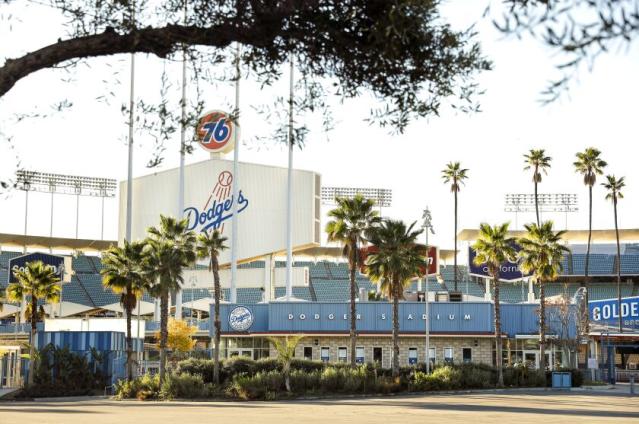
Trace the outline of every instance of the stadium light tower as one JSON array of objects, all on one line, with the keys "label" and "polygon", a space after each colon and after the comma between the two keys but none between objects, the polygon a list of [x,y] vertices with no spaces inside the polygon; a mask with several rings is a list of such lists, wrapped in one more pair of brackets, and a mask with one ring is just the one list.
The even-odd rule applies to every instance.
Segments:
[{"label": "stadium light tower", "polygon": [[355,195],[360,194],[366,198],[374,200],[376,205],[380,207],[380,215],[382,207],[390,207],[392,203],[392,190],[383,188],[339,187],[330,186],[328,187],[321,187],[321,200],[323,205],[336,205],[335,199],[339,197],[342,198],[353,198]]},{"label": "stadium light tower", "polygon": [[[53,222],[54,200],[54,194],[76,195],[76,238],[78,238],[79,220],[79,200],[80,196],[101,197],[101,239],[104,239],[104,204],[105,198],[115,197],[116,189],[116,180],[112,179],[76,176],[23,170],[18,170],[16,174],[17,184],[18,189],[25,191],[25,211],[24,236],[27,237],[28,199],[29,191],[42,192],[51,194],[50,206],[50,229],[49,234],[52,238]],[[24,247],[26,251],[26,241]]]},{"label": "stadium light tower", "polygon": [[428,260],[429,238],[429,233],[435,234],[432,224],[432,214],[427,206],[423,212],[423,221],[422,228],[424,229],[425,235],[426,256],[427,262],[425,278],[425,311],[426,315],[425,330],[425,344],[426,372],[429,373],[430,369],[430,358],[429,354],[430,350],[429,342],[430,334],[430,327],[429,304],[429,264]]},{"label": "stadium light tower", "polygon": [[[568,228],[568,213],[578,212],[578,198],[577,194],[565,193],[545,193],[543,194],[538,194],[537,198],[540,212],[561,212],[565,213],[565,227]],[[535,212],[535,198],[534,194],[518,193],[505,194],[504,207],[504,212],[511,212],[515,214],[515,229],[518,229],[518,216],[519,212]]]}]

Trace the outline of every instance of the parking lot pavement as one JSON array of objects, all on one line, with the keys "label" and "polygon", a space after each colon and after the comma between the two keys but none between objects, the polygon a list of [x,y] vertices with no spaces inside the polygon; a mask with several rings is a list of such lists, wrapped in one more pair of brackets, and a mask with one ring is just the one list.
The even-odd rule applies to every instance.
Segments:
[{"label": "parking lot pavement", "polygon": [[63,402],[0,402],[0,424],[47,423],[82,424],[119,424],[123,423],[146,424],[229,423],[233,424],[332,423],[401,424],[430,422],[439,424],[448,422],[483,423],[564,423],[639,422],[639,398],[625,395],[599,392],[552,392],[548,391],[526,392],[507,392],[366,398],[331,399],[272,402],[154,402],[118,401],[103,399]]}]

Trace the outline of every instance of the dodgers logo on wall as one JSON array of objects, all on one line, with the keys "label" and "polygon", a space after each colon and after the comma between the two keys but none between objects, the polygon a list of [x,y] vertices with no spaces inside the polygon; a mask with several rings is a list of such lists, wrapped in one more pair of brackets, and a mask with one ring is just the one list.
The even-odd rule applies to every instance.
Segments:
[{"label": "dodgers logo on wall", "polygon": [[196,129],[196,137],[201,147],[212,153],[227,153],[233,150],[236,141],[238,137],[239,127],[232,119],[230,115],[224,111],[214,110],[206,113],[199,119]]},{"label": "dodgers logo on wall", "polygon": [[[194,206],[188,207],[184,210],[184,215],[188,220],[188,230],[193,230],[197,229],[202,232],[214,229],[224,232],[224,221],[232,217],[233,213],[233,205],[234,201],[232,193],[233,176],[231,172],[227,171],[222,171],[218,176],[217,181],[204,205],[201,210]],[[248,207],[249,201],[244,195],[241,189],[238,192],[238,215]]]},{"label": "dodgers logo on wall", "polygon": [[229,324],[232,329],[236,331],[247,331],[251,326],[253,322],[253,315],[249,309],[243,306],[238,306],[231,311],[229,315]]}]

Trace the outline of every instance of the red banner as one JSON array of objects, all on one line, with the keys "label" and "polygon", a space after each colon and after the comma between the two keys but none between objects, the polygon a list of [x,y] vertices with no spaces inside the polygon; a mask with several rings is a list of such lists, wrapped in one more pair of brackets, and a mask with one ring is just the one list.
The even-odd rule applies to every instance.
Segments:
[{"label": "red banner", "polygon": [[[428,270],[429,275],[433,275],[439,272],[438,266],[437,247],[433,246],[428,246],[428,261],[429,265]],[[374,245],[370,245],[360,249],[360,256],[363,264],[359,271],[366,274],[366,266],[364,265],[369,254],[373,254],[377,252],[378,248]],[[423,276],[427,273],[425,268],[421,270]]]}]

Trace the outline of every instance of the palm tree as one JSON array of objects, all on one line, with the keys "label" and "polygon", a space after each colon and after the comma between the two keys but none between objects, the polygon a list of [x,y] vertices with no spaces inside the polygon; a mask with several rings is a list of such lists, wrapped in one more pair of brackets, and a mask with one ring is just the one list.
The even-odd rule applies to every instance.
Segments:
[{"label": "palm tree", "polygon": [[100,272],[102,276],[102,282],[104,286],[110,289],[115,293],[120,295],[120,303],[125,311],[127,338],[127,378],[130,382],[133,377],[133,344],[131,332],[131,319],[137,302],[149,287],[148,281],[142,271],[143,253],[144,244],[140,242],[129,243],[126,239],[122,247],[112,246],[104,253],[102,258],[103,268]]},{"label": "palm tree", "polygon": [[541,173],[547,174],[547,170],[550,166],[551,157],[545,155],[545,149],[531,149],[528,154],[524,155],[526,165],[523,170],[533,169],[534,194],[535,200],[536,222],[539,227],[540,221],[538,199],[538,184],[542,181],[542,177]]},{"label": "palm tree", "polygon": [[215,330],[214,343],[214,382],[219,385],[219,376],[220,362],[219,353],[221,329],[220,314],[220,299],[221,289],[219,273],[219,264],[218,259],[220,252],[228,248],[226,244],[227,238],[222,236],[218,229],[208,232],[205,231],[198,235],[197,239],[196,252],[197,256],[202,259],[206,258],[209,262],[208,267],[209,271],[213,273],[214,285],[214,326]]},{"label": "palm tree", "polygon": [[617,207],[618,199],[622,199],[624,197],[621,191],[625,186],[625,177],[621,177],[618,179],[613,175],[606,175],[606,182],[602,184],[608,192],[606,196],[606,200],[611,200],[613,204],[616,239],[617,255],[616,265],[617,283],[617,294],[619,322],[619,333],[623,332],[621,302],[621,264],[620,245],[618,223],[618,218]]},{"label": "palm tree", "polygon": [[296,347],[304,337],[303,335],[298,335],[296,336],[272,337],[268,338],[278,355],[277,360],[282,367],[282,371],[285,381],[285,385],[287,392],[291,392],[290,377],[291,363],[294,358]]},{"label": "palm tree", "polygon": [[350,339],[351,347],[350,352],[351,366],[354,367],[356,362],[356,306],[355,302],[357,290],[356,272],[362,261],[359,250],[360,246],[367,244],[365,234],[373,227],[379,224],[380,220],[378,213],[374,209],[375,201],[364,198],[360,193],[353,198],[335,198],[338,207],[328,212],[328,216],[333,219],[327,223],[326,230],[328,237],[328,241],[343,243],[343,255],[348,258],[349,264],[350,292]]},{"label": "palm tree", "polygon": [[508,230],[509,224],[506,223],[492,227],[485,222],[480,225],[480,230],[478,238],[472,246],[476,253],[474,261],[475,265],[480,265],[485,264],[491,277],[494,291],[494,319],[496,346],[496,364],[498,371],[498,386],[503,386],[503,371],[502,366],[503,358],[502,347],[499,285],[500,270],[501,264],[507,261],[514,261],[516,254],[514,247],[515,239],[508,236]]},{"label": "palm tree", "polygon": [[[587,250],[585,261],[585,279],[584,284],[586,288],[585,297],[585,305],[588,305],[589,291],[589,262],[592,233],[592,199],[593,187],[596,182],[597,175],[602,175],[607,163],[600,158],[601,152],[595,148],[590,147],[576,154],[577,159],[574,163],[576,172],[582,174],[584,178],[584,184],[588,186],[589,204],[589,220]],[[589,314],[584,310],[583,319],[584,326],[583,330],[584,334],[589,334]],[[590,345],[586,344],[586,361],[589,356],[588,350]]]},{"label": "palm tree", "polygon": [[194,263],[196,258],[194,249],[196,240],[195,232],[187,231],[188,225],[188,219],[179,220],[161,215],[159,227],[150,227],[147,231],[149,235],[144,249],[145,261],[145,272],[152,284],[149,291],[153,296],[160,298],[161,313],[160,322],[160,382],[164,382],[166,363],[166,350],[168,334],[169,292],[179,291],[183,282],[183,269]]},{"label": "palm tree", "polygon": [[545,283],[556,280],[562,269],[562,258],[569,249],[561,243],[565,231],[553,231],[553,221],[546,221],[540,226],[533,224],[525,225],[527,235],[518,239],[518,243],[521,247],[518,257],[520,258],[520,268],[524,274],[532,274],[533,281],[539,285],[540,293],[539,325],[540,347],[540,370],[546,370],[545,349],[546,340],[545,309]]},{"label": "palm tree", "polygon": [[415,222],[408,226],[401,221],[387,219],[382,221],[381,225],[372,230],[370,236],[370,241],[378,250],[366,258],[367,273],[372,282],[380,284],[381,288],[392,301],[392,317],[393,325],[392,336],[393,346],[392,369],[394,378],[399,375],[399,301],[403,296],[403,289],[410,280],[421,275],[420,271],[427,267],[426,252],[425,247],[417,243],[417,238],[423,230],[414,230]]},{"label": "palm tree", "polygon": [[442,177],[446,184],[450,183],[451,191],[454,195],[454,290],[458,291],[458,280],[457,257],[457,236],[458,214],[458,194],[465,179],[467,179],[467,175],[468,169],[462,169],[459,162],[450,162],[442,172]]},{"label": "palm tree", "polygon": [[576,153],[577,160],[574,164],[576,172],[582,174],[584,178],[584,184],[588,186],[589,204],[589,227],[587,249],[585,261],[585,279],[587,283],[589,273],[589,261],[592,231],[592,195],[593,187],[596,182],[596,177],[603,174],[603,170],[608,164],[600,158],[601,152],[595,148],[590,147],[581,152]]},{"label": "palm tree", "polygon": [[60,280],[56,275],[52,267],[46,265],[41,261],[34,261],[32,262],[27,262],[25,268],[14,272],[17,282],[11,283],[7,288],[7,295],[10,300],[18,302],[29,301],[26,313],[30,317],[31,327],[31,334],[29,359],[29,368],[28,385],[33,384],[35,365],[35,348],[37,327],[37,323],[40,319],[40,314],[38,308],[38,301],[42,300],[47,303],[58,303],[61,291]]}]

